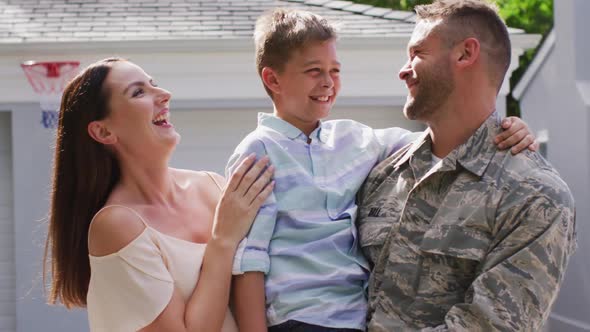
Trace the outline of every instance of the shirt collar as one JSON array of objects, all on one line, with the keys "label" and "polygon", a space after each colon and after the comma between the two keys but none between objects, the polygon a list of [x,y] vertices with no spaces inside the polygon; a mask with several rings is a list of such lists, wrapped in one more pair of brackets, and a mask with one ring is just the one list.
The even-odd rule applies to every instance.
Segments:
[{"label": "shirt collar", "polygon": [[[467,170],[478,176],[482,176],[496,152],[497,148],[493,141],[494,137],[502,131],[500,123],[500,118],[497,112],[493,112],[466,142],[456,148],[443,159],[443,163],[448,164],[450,163],[455,164],[457,163]],[[409,149],[399,161],[393,166],[397,168],[411,159],[426,163],[431,163],[431,145],[430,130],[427,130],[414,141]]]},{"label": "shirt collar", "polygon": [[495,154],[498,150],[494,142],[494,137],[502,131],[501,124],[501,120],[497,112],[493,112],[467,141],[454,150],[457,162],[463,166],[464,168],[477,175],[482,176]]},{"label": "shirt collar", "polygon": [[[258,115],[258,126],[263,126],[274,130],[284,135],[292,140],[301,137],[301,139],[308,141],[306,135],[299,129],[288,122],[273,115],[275,114],[259,112]],[[310,135],[310,137],[317,137],[322,143],[326,143],[329,137],[330,131],[328,127],[324,125],[324,124],[321,120],[318,126]]]}]

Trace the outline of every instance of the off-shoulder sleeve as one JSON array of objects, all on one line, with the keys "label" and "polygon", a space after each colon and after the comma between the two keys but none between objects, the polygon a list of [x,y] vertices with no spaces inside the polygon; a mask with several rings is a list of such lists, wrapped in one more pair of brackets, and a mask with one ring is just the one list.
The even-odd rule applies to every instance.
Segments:
[{"label": "off-shoulder sleeve", "polygon": [[148,325],[155,320],[168,304],[173,293],[174,285],[173,279],[166,267],[165,260],[155,240],[147,229],[128,245],[114,254],[98,257],[90,256],[91,276],[87,298],[87,307],[90,327],[91,331],[127,332],[136,331]]}]

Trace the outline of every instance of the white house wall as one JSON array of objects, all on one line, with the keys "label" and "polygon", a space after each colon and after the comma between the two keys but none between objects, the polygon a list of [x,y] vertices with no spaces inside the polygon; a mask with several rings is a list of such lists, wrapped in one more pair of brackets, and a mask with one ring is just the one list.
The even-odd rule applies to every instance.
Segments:
[{"label": "white house wall", "polygon": [[[0,104],[28,102],[37,100],[19,65],[22,61],[79,60],[82,68],[99,59],[114,56],[121,56],[129,59],[140,65],[163,86],[172,92],[176,100],[184,100],[219,99],[223,100],[242,99],[267,99],[255,69],[253,47],[250,41],[226,41],[225,49],[219,45],[213,45],[210,50],[206,45],[196,47],[198,41],[186,41],[195,44],[189,51],[177,50],[179,46],[167,48],[155,42],[150,50],[145,48],[134,50],[123,45],[117,46],[78,49],[65,45],[61,48],[41,46],[16,52],[1,52],[0,61]],[[344,39],[339,42],[339,55],[342,65],[342,88],[340,96],[346,98],[364,97],[369,98],[384,98],[383,105],[395,103],[400,106],[406,93],[405,84],[398,79],[398,72],[406,61],[405,38],[392,38],[376,42],[372,42]],[[518,65],[518,56],[522,51],[521,47],[514,47],[511,71]],[[515,44],[531,45],[530,38],[515,38]],[[500,104],[504,102],[503,96],[508,92],[508,85],[504,83],[501,93]],[[499,110],[504,110],[504,106],[500,105]]]},{"label": "white house wall", "polygon": [[590,26],[587,15],[590,10],[590,4],[587,0],[555,1],[555,32],[556,36],[554,48],[524,91],[521,101],[522,115],[535,131],[545,131],[548,137],[547,148],[547,157],[571,188],[576,204],[577,234],[578,248],[569,265],[565,280],[549,320],[549,331],[562,331],[573,332],[590,331],[590,319],[588,315],[590,304],[590,261],[587,254],[590,250],[590,208],[588,204],[590,197],[590,100],[583,95],[590,95],[590,86],[586,83],[590,77],[590,44],[587,39]]},{"label": "white house wall", "polygon": [[15,282],[14,249],[14,239],[13,216],[12,176],[11,114],[7,112],[0,111],[0,332],[10,332],[15,331],[16,327]]},{"label": "white house wall", "polygon": [[590,304],[590,267],[587,254],[590,250],[590,224],[586,223],[590,215],[588,204],[590,197],[590,162],[589,157],[590,131],[590,105],[585,105],[577,92],[577,88],[573,80],[569,80],[562,69],[568,64],[560,64],[559,52],[554,52],[549,57],[521,100],[523,118],[537,134],[542,133],[548,137],[546,150],[548,159],[571,189],[576,202],[578,250],[570,262],[564,283],[554,308],[549,327],[551,331],[566,331],[571,332],[590,331],[590,320],[587,315]]},{"label": "white house wall", "polygon": [[[0,57],[0,86],[2,90],[0,97],[0,103],[9,103],[30,102],[36,99],[19,65],[21,62],[34,59],[39,61],[56,60],[79,60],[82,67],[102,58],[117,55],[127,58],[140,65],[165,88],[169,89],[177,100],[252,98],[266,98],[265,94],[255,69],[253,49],[241,52],[211,52],[146,54],[134,53],[75,54],[67,55],[43,54]],[[405,86],[396,77],[405,55],[390,51],[340,51],[340,58],[343,66],[342,77],[343,84],[341,96],[406,96]]]}]

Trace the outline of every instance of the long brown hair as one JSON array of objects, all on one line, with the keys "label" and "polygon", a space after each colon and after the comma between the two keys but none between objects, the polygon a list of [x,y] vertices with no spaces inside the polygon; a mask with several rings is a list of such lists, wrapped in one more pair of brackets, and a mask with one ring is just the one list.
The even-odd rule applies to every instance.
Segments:
[{"label": "long brown hair", "polygon": [[109,114],[108,103],[111,94],[104,85],[113,63],[125,60],[117,58],[109,58],[97,62],[89,66],[66,86],[63,94],[60,108],[54,159],[48,235],[45,248],[44,263],[44,278],[47,274],[48,255],[50,255],[50,269],[51,283],[48,296],[48,303],[55,304],[58,300],[68,308],[85,306],[90,276],[90,270],[87,241],[90,222],[93,216],[105,203],[120,175],[119,165],[114,156],[101,144],[92,139],[87,132],[88,123],[103,119]]}]

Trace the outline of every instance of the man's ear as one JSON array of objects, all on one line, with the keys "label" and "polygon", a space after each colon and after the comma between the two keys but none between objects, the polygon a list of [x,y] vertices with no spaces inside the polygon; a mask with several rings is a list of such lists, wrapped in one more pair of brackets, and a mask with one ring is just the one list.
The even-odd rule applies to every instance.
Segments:
[{"label": "man's ear", "polygon": [[105,125],[103,121],[93,121],[88,124],[87,129],[89,135],[96,141],[102,144],[111,145],[117,142],[117,138],[115,134],[108,129]]},{"label": "man's ear", "polygon": [[464,40],[457,45],[454,52],[455,56],[455,61],[457,65],[461,68],[465,68],[471,66],[476,62],[480,55],[480,42],[475,38],[471,37]]},{"label": "man's ear", "polygon": [[265,67],[262,69],[261,76],[262,80],[265,86],[275,94],[281,93],[280,92],[280,84],[278,79],[277,72],[273,69],[269,67]]}]

